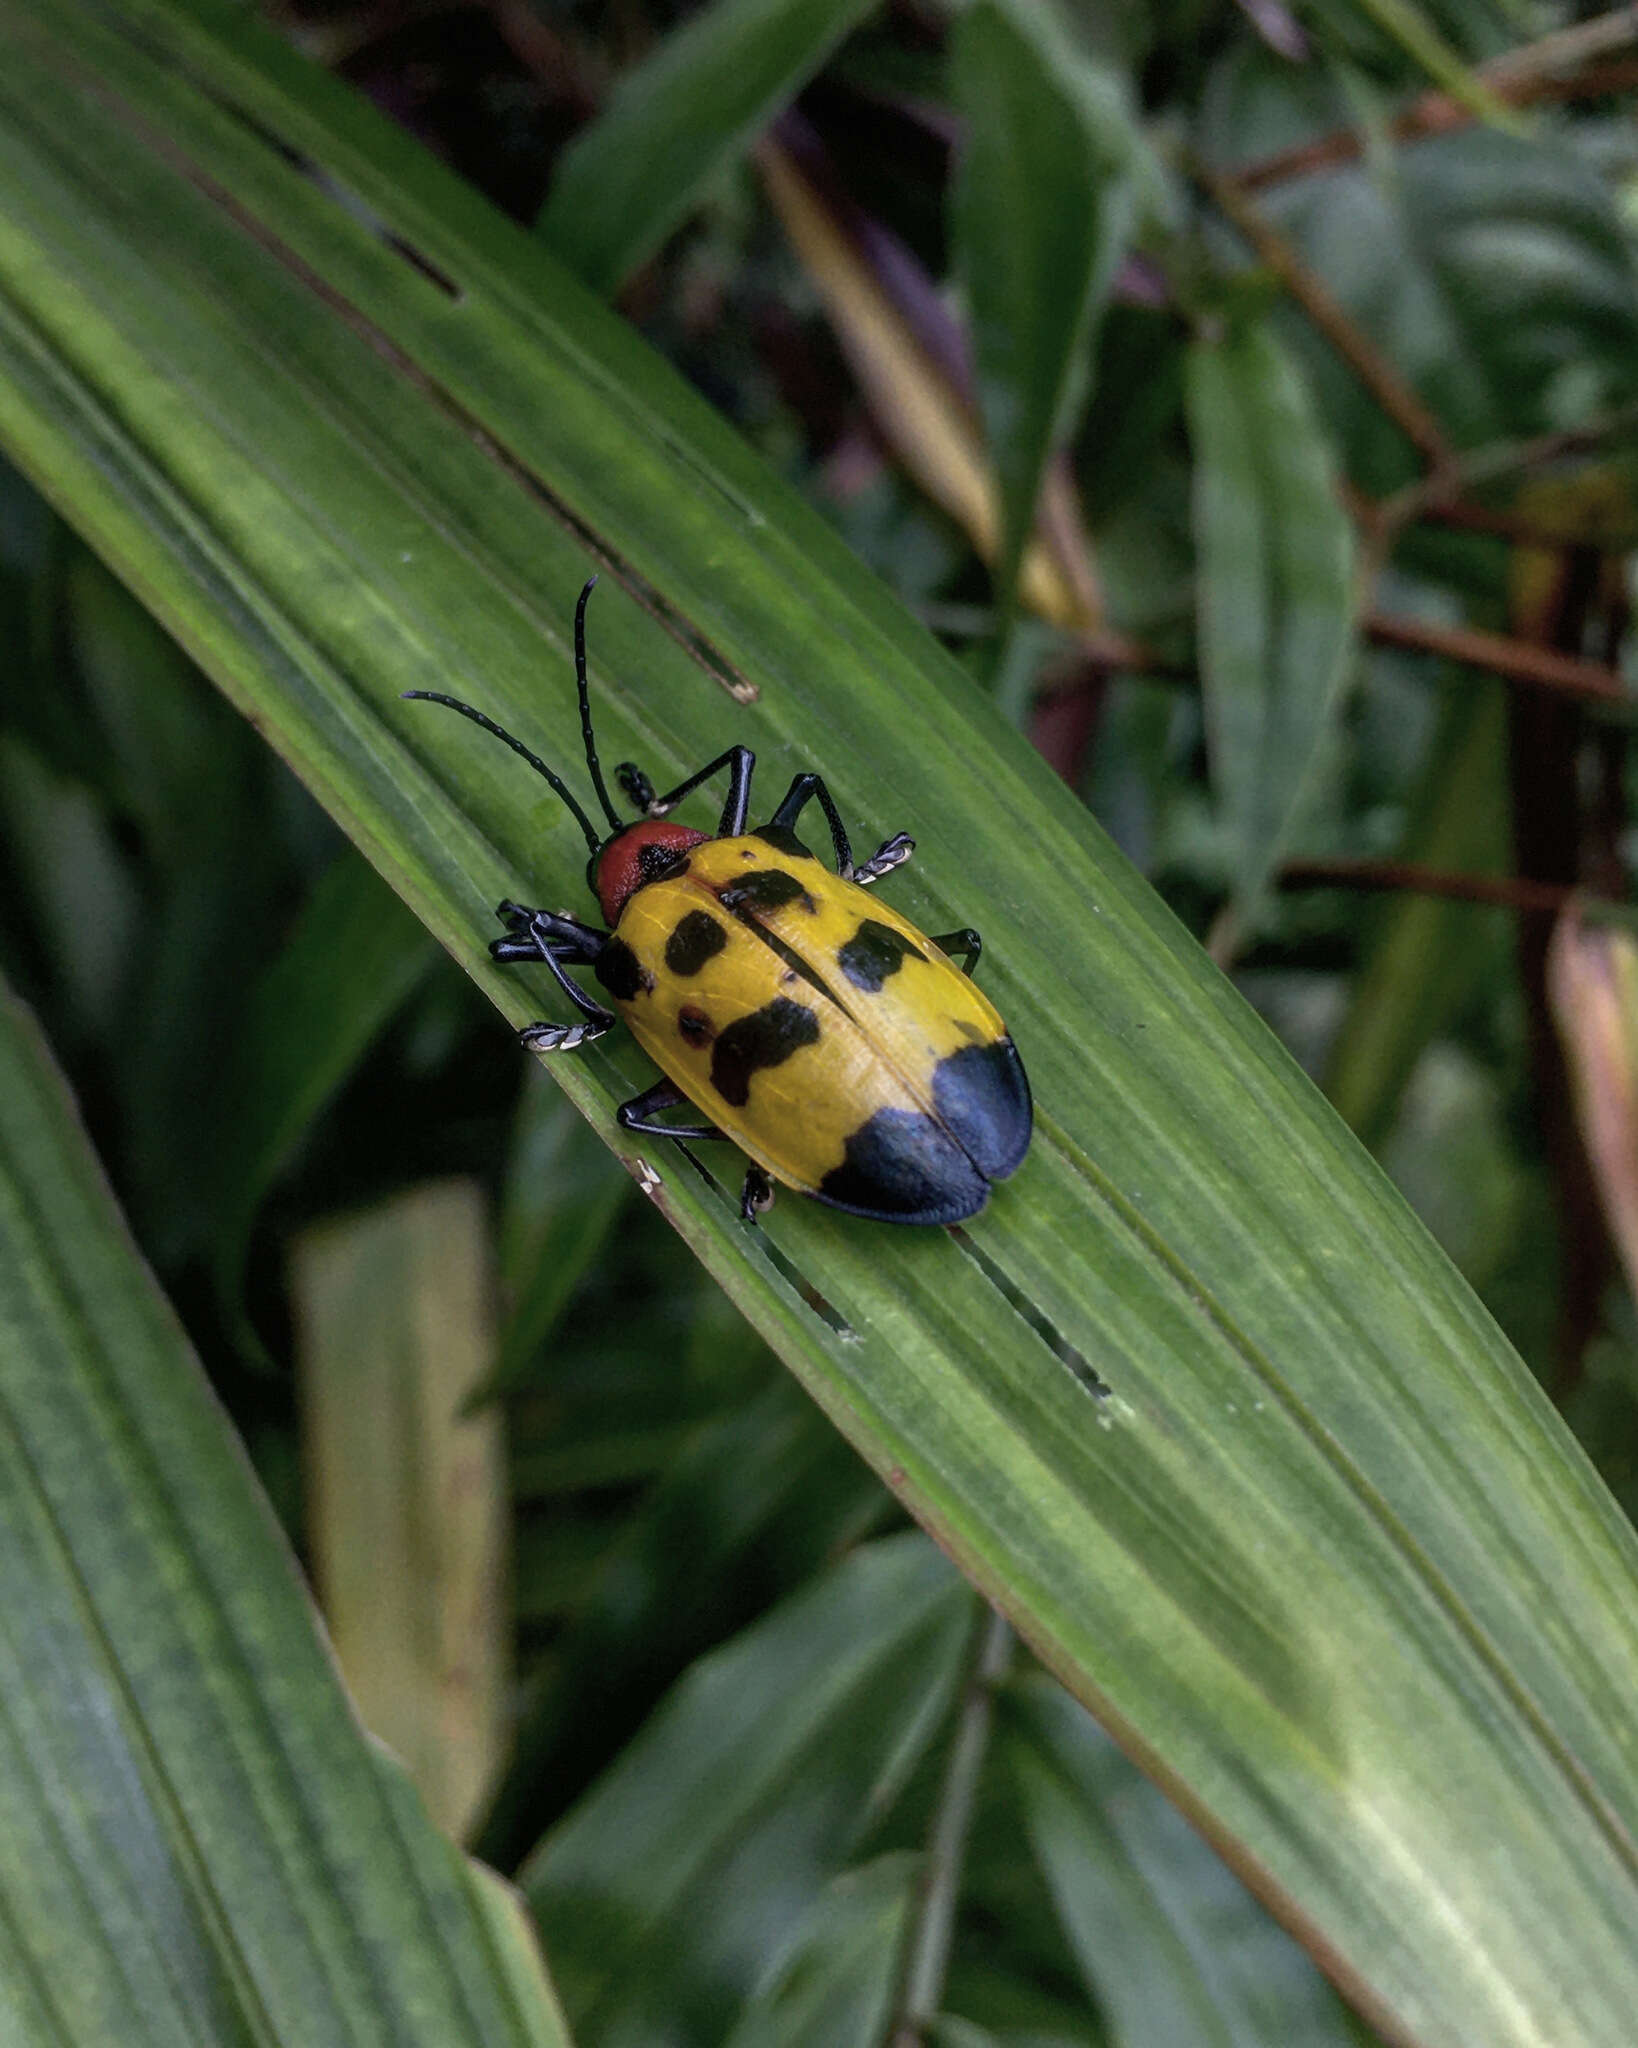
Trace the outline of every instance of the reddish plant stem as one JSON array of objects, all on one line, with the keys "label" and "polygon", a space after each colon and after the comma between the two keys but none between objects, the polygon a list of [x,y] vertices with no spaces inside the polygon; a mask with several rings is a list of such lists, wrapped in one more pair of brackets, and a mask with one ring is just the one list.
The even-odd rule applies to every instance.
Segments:
[{"label": "reddish plant stem", "polygon": [[1512,637],[1469,628],[1445,627],[1417,620],[1372,611],[1363,622],[1363,630],[1374,643],[1440,655],[1465,666],[1476,667],[1563,697],[1624,704],[1632,700],[1619,673],[1606,664]]},{"label": "reddish plant stem", "polygon": [[1287,861],[1279,871],[1278,882],[1283,891],[1316,888],[1398,891],[1505,908],[1524,914],[1556,915],[1576,891],[1563,885],[1537,882],[1515,876],[1497,876],[1432,869],[1410,863],[1368,859],[1316,858]]},{"label": "reddish plant stem", "polygon": [[1192,175],[1253,250],[1259,260],[1280,279],[1316,327],[1439,477],[1453,465],[1454,455],[1441,426],[1382,351],[1364,333],[1289,242],[1250,201],[1235,181],[1196,158],[1190,165]]}]

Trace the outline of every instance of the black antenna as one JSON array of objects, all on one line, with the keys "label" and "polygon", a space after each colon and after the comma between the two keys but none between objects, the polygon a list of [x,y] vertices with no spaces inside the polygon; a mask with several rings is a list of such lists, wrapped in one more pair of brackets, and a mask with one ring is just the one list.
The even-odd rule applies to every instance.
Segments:
[{"label": "black antenna", "polygon": [[579,596],[575,618],[575,662],[578,694],[586,758],[595,789],[609,822],[616,833],[626,828],[614,808],[604,781],[595,747],[589,700],[585,638],[585,616],[589,599],[598,579],[594,574],[586,583]]},{"label": "black antenna", "polygon": [[[501,740],[530,764],[549,784],[570,810],[581,828],[591,853],[595,856],[601,848],[602,841],[587,813],[557,774],[509,732],[471,705],[441,693],[421,690],[400,693],[404,698],[435,702],[456,711]],[[586,593],[582,592],[579,608],[583,614]],[[584,685],[582,680],[582,705],[585,701]]]}]

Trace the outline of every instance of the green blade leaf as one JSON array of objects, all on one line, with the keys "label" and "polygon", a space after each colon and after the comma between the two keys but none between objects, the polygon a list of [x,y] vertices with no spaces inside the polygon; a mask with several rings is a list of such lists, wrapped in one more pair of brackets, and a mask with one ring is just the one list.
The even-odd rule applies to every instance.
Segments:
[{"label": "green blade leaf", "polygon": [[1128,166],[1134,142],[1116,81],[1079,53],[1046,0],[981,0],[959,16],[952,43],[952,89],[970,127],[952,203],[952,236],[970,314],[979,397],[1001,498],[1002,547],[995,578],[999,612],[1008,620],[1045,470],[1085,389],[1089,338],[1130,227],[1133,195]]},{"label": "green blade leaf", "polygon": [[548,244],[591,288],[608,294],[697,206],[714,178],[797,93],[859,19],[871,10],[872,0],[714,0],[667,36],[642,63],[620,78],[607,110],[578,134],[558,165],[540,225]]},{"label": "green blade leaf", "polygon": [[[1326,1092],[1363,1141],[1377,1150],[1386,1137],[1416,1062],[1429,1043],[1446,1028],[1499,944],[1509,943],[1504,913],[1406,891],[1382,905],[1329,1056]],[[1500,873],[1508,858],[1507,705],[1503,686],[1461,682],[1450,691],[1398,858],[1439,872]]]},{"label": "green blade leaf", "polygon": [[1304,782],[1329,731],[1348,670],[1353,610],[1351,530],[1342,507],[1329,451],[1300,380],[1268,326],[1256,324],[1192,347],[1187,368],[1188,409],[1195,454],[1195,528],[1200,580],[1200,661],[1214,776],[1234,843],[1236,894],[1243,911],[1253,905],[1273,866],[1302,798]]},{"label": "green blade leaf", "polygon": [[1118,2040],[1165,2042],[1169,2048],[1281,2048],[1298,2041],[1306,2048],[1345,2048],[1358,2038],[1341,2005],[1314,1967],[1224,1869],[1210,1847],[1137,1776],[1132,1766],[1060,1689],[1037,1679],[1019,1687],[1005,1700],[1003,1750],[1016,1780],[1029,1834],[1092,1994]]},{"label": "green blade leaf", "polygon": [[[1209,1829],[1255,1886],[1399,2032],[1491,2048],[1625,2047],[1638,1986],[1638,1796],[1625,1731],[1638,1685],[1638,1545],[1532,1380],[1411,1214],[1302,1075],[1054,779],[922,631],[678,379],[543,252],[348,95],[217,0],[37,0],[0,14],[0,438],[275,744],[512,1023],[563,1011],[552,984],[489,963],[487,907],[503,896],[581,903],[585,847],[538,781],[493,741],[399,691],[456,687],[560,762],[576,751],[567,623],[588,565],[601,565],[592,672],[605,755],[679,778],[734,739],[754,744],[771,783],[817,764],[862,842],[913,826],[918,857],[888,888],[925,929],[984,929],[984,981],[1022,1046],[1041,1111],[1032,1155],[963,1235],[874,1228],[789,1200],[754,1234],[735,1220],[731,1160],[649,1155],[652,1198],[844,1431],[1071,1687]],[[611,1110],[653,1076],[615,1036],[552,1072],[636,1172]]]},{"label": "green blade leaf", "polygon": [[547,1838],[522,1874],[525,1891],[540,1918],[575,2022],[596,2039],[658,2038],[670,2013],[689,2012],[701,2038],[721,2038],[725,2020],[765,1974],[771,1928],[808,1910],[932,1738],[953,1697],[971,1627],[972,1598],[924,1538],[912,1532],[865,1547],[690,1670],[615,1764]]},{"label": "green blade leaf", "polygon": [[0,1388],[6,1420],[0,1481],[0,1749],[0,1894],[9,2020],[19,2040],[148,2043],[519,2043],[551,2041],[519,1993],[538,1973],[515,1949],[501,1974],[458,1856],[434,1831],[407,1786],[377,1765],[342,1696],[285,1546],[170,1312],[141,1265],[38,1034],[8,991],[0,991]]},{"label": "green blade leaf", "polygon": [[[552,1561],[537,1565],[525,1540],[516,1571],[519,1606],[527,1618],[532,1598],[553,1597],[568,1609],[548,1676],[535,1689],[517,1735],[514,1762],[476,1847],[511,1867],[536,1846],[544,1814],[561,1810],[561,1786],[585,1777],[589,1744],[603,1757],[607,1735],[633,1730],[661,1678],[684,1668],[702,1636],[721,1628],[725,1589],[744,1582],[751,1560],[778,1585],[816,1571],[893,1512],[877,1483],[788,1381],[774,1383],[678,1440],[681,1425],[672,1424],[664,1475],[631,1519],[620,1542],[582,1579]],[[599,1446],[578,1447],[571,1418],[552,1475],[574,1483],[607,1481],[592,1462]],[[538,1479],[539,1454],[519,1460],[519,1492]],[[641,1393],[613,1403],[616,1413],[642,1404]]]},{"label": "green blade leaf", "polygon": [[804,1916],[773,1982],[749,2005],[728,2040],[727,2048],[855,2048],[872,2048],[884,2038],[900,1968],[905,1931],[916,1887],[917,1861],[910,1855],[885,1856],[834,1879]]}]

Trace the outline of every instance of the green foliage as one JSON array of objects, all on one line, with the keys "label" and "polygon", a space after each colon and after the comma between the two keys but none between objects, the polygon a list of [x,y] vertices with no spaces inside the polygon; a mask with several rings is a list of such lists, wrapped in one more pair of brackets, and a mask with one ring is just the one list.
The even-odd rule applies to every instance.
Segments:
[{"label": "green foliage", "polygon": [[[962,15],[952,38],[951,90],[968,128],[952,204],[952,239],[968,305],[978,388],[1001,499],[1003,547],[995,584],[1002,618],[1009,613],[1047,462],[1060,445],[1085,383],[1089,336],[1126,243],[1133,206],[1133,159],[1138,149],[1118,84],[1077,49],[1049,8],[981,0]],[[1051,206],[1037,203],[1042,191],[1055,195]]]},{"label": "green foliage", "polygon": [[657,45],[646,61],[623,75],[608,106],[563,155],[540,226],[552,249],[594,289],[610,293],[706,196],[726,165],[801,88],[868,8],[868,0],[718,0]]},{"label": "green foliage", "polygon": [[1195,531],[1198,552],[1200,683],[1213,766],[1236,863],[1236,898],[1243,910],[1253,906],[1292,830],[1335,713],[1351,656],[1352,540],[1324,439],[1301,384],[1276,339],[1262,326],[1250,326],[1193,345],[1187,371],[1188,408],[1195,463]]},{"label": "green foliage", "polygon": [[545,2044],[563,2039],[538,1982],[526,2009],[496,1968],[474,1884],[391,1765],[371,1755],[322,1649],[290,1558],[175,1320],[140,1263],[37,1032],[8,991],[0,1008],[0,1310],[8,1426],[0,1488],[4,1593],[3,1886],[8,2024],[18,2040],[195,2042],[392,2040]]},{"label": "green foliage", "polygon": [[[1479,76],[1517,31],[1486,4],[1086,10],[979,0],[953,18],[729,0],[688,10],[575,10],[485,56],[434,19],[399,39],[343,8],[320,46],[493,190],[520,129],[557,161],[540,221],[512,225],[351,92],[223,0],[27,0],[0,21],[0,524],[0,966],[40,1020],[0,1010],[0,1389],[8,1419],[0,1865],[7,2018],[19,2040],[552,2041],[568,2038],[532,1945],[539,1931],[581,2044],[879,2042],[894,2023],[942,2043],[1314,2043],[1364,2035],[1527,2048],[1626,2040],[1632,2005],[1635,1326],[1565,1134],[1534,1135],[1553,1051],[1511,878],[1621,888],[1630,844],[1620,707],[1533,717],[1516,681],[1376,644],[1372,613],[1618,661],[1638,322],[1630,140],[1558,52],[1561,103],[1419,140],[1391,129],[1432,77],[1486,116],[1546,59]],[[604,758],[679,777],[735,739],[756,747],[765,808],[797,767],[821,768],[861,842],[909,828],[917,859],[884,886],[925,927],[981,926],[984,980],[1024,1047],[1039,1110],[1031,1158],[961,1235],[874,1229],[786,1198],[756,1234],[737,1223],[733,1154],[616,1142],[611,1108],[652,1077],[621,1037],[527,1075],[499,1022],[563,1013],[551,979],[487,960],[498,897],[586,909],[579,834],[515,757],[402,690],[456,690],[576,776],[568,619],[595,566],[591,672]],[[289,1530],[315,1549],[290,1366],[289,1246],[360,1206],[457,1173],[489,1189],[500,1329],[464,1400],[505,1411],[518,1695],[510,1748],[473,1846],[524,1899],[433,1836],[414,1791],[362,1743],[190,1340]],[[799,90],[804,122],[779,129],[922,364],[919,388],[983,417],[1005,539],[994,574],[897,466],[760,195],[751,143]],[[1044,533],[1084,558],[1108,628],[1094,645],[1011,614],[1045,477]],[[1280,888],[1293,857],[1483,880],[1503,901]],[[1288,1055],[1294,1053],[1397,1179],[1543,1377],[1557,1365],[1588,1460],[1474,1295]],[[1276,276],[1188,182],[1194,160],[1231,173],[1284,243]],[[405,1390],[345,1424],[350,1459],[372,1457]],[[621,302],[699,391],[548,253]],[[1215,939],[1273,1033],[1193,944]],[[980,1594],[1018,1628],[1002,1659]]]}]

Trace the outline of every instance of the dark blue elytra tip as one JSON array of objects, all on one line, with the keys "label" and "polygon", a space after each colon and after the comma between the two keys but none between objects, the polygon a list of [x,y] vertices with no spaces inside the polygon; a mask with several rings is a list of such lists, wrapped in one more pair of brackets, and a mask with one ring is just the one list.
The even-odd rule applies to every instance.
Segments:
[{"label": "dark blue elytra tip", "polygon": [[992,1043],[966,1047],[942,1060],[933,1074],[934,1116],[889,1108],[877,1112],[848,1137],[843,1164],[827,1174],[815,1192],[819,1200],[847,1212],[879,1220],[936,1225],[960,1222],[984,1208],[992,1182],[1008,1176],[1022,1160],[1032,1133],[1032,1109],[1027,1080],[1012,1040],[1006,1036]]},{"label": "dark blue elytra tip", "polygon": [[1005,1179],[1019,1166],[1031,1141],[1033,1116],[1030,1090],[1021,1061],[1009,1035],[992,1042],[965,1047],[940,1061],[933,1074],[934,1112],[988,1182]]},{"label": "dark blue elytra tip", "polygon": [[874,1113],[847,1138],[843,1163],[826,1174],[815,1191],[818,1200],[853,1214],[880,1220],[932,1224],[955,1223],[976,1213],[988,1199],[989,1184],[960,1147],[933,1117],[922,1113],[887,1107]]}]

